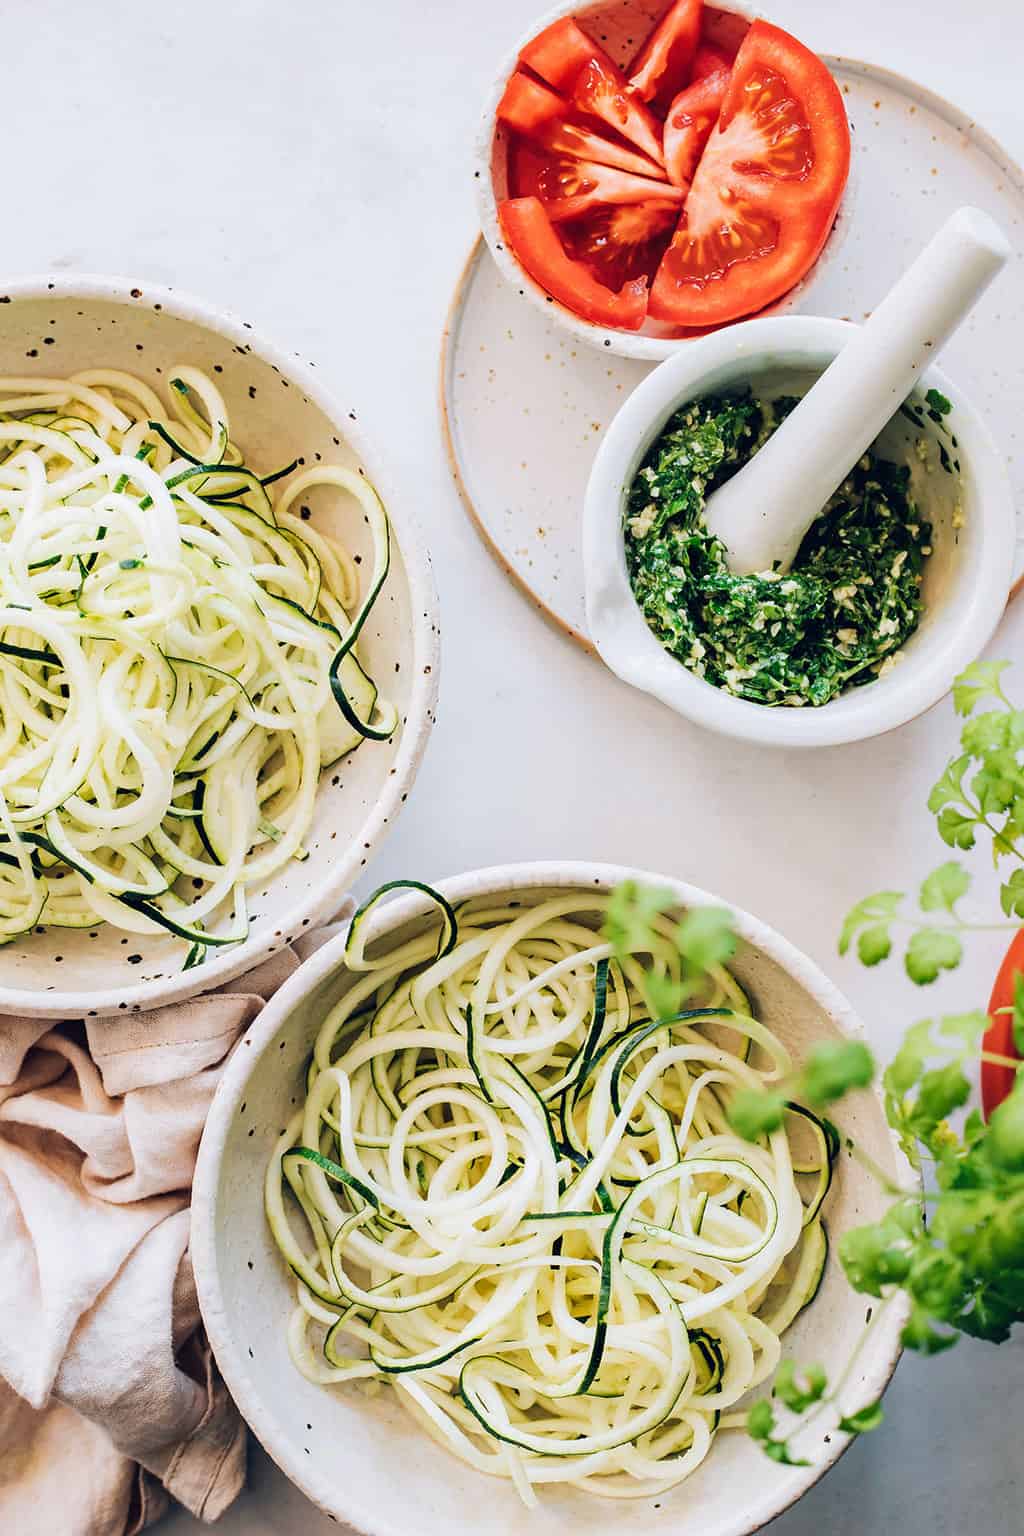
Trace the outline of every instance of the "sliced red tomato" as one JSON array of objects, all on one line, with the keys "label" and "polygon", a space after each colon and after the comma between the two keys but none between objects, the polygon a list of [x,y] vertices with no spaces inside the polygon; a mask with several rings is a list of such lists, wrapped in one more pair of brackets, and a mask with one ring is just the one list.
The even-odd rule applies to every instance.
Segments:
[{"label": "sliced red tomato", "polygon": [[664,123],[664,147],[666,171],[671,181],[680,189],[688,190],[707,142],[718,120],[730,80],[729,68],[721,68],[696,80],[677,96],[670,107]]},{"label": "sliced red tomato", "polygon": [[546,154],[516,137],[507,160],[509,193],[515,198],[538,197],[569,255],[583,262],[601,283],[616,291],[628,280],[653,274],[676,226],[681,191],[667,183],[630,175],[609,167]]},{"label": "sliced red tomato", "polygon": [[566,17],[554,22],[529,42],[519,53],[519,63],[525,65],[558,91],[567,93],[572,87],[585,65],[602,51],[572,17]]},{"label": "sliced red tomato", "polygon": [[691,79],[692,68],[700,37],[703,12],[703,0],[674,0],[629,67],[629,85],[638,97],[664,112],[668,104]]},{"label": "sliced red tomato", "polygon": [[585,265],[598,280],[614,291],[633,279],[643,278],[646,282],[656,270],[672,236],[677,220],[677,205],[661,199],[630,203],[605,204],[594,208],[582,218],[557,226],[563,242],[569,254]]},{"label": "sliced red tomato", "polygon": [[721,70],[730,71],[736,56],[727,52],[721,47],[702,41],[696,50],[691,71],[691,84]]},{"label": "sliced red tomato", "polygon": [[575,314],[595,324],[635,331],[643,324],[647,307],[647,285],[644,277],[628,280],[616,293],[604,285],[582,264],[567,253],[540,200],[536,196],[506,200],[499,205],[499,217],[505,238],[522,267],[547,294]]},{"label": "sliced red tomato", "polygon": [[823,62],[789,34],[761,20],[752,25],[737,55],[717,127],[713,130],[696,171],[675,236],[658,271],[651,293],[650,314],[660,321],[687,327],[717,325],[756,313],[792,289],[816,261],[832,227],[849,172],[850,152],[849,129],[840,91]]},{"label": "sliced red tomato", "polygon": [[654,161],[623,144],[616,143],[572,120],[572,105],[555,91],[521,72],[517,72],[510,78],[498,108],[497,117],[511,128],[554,152],[616,167],[634,174],[663,179],[663,170]]},{"label": "sliced red tomato", "polygon": [[[1015,935],[997,975],[987,1007],[991,1022],[983,1042],[983,1049],[988,1052],[1016,1059],[1018,1055],[1014,1042],[1012,1015],[1016,977],[1024,973],[1024,928]],[[981,1065],[981,1093],[984,1112],[987,1119],[1011,1092],[1017,1075],[1012,1067],[983,1061]]]},{"label": "sliced red tomato", "polygon": [[572,18],[564,18],[550,25],[521,51],[519,61],[557,91],[572,99],[577,109],[603,121],[660,165],[662,159],[660,125],[650,112],[628,92],[626,78],[601,47],[588,36]]},{"label": "sliced red tomato", "polygon": [[544,202],[549,218],[556,223],[581,217],[601,205],[630,206],[649,203],[660,203],[674,226],[683,193],[678,187],[625,173],[615,168],[567,158],[551,161],[538,179],[537,192]]},{"label": "sliced red tomato", "polygon": [[659,164],[663,161],[660,124],[650,111],[629,94],[624,76],[605,58],[593,57],[584,66],[575,83],[573,100],[579,109],[599,118]]}]

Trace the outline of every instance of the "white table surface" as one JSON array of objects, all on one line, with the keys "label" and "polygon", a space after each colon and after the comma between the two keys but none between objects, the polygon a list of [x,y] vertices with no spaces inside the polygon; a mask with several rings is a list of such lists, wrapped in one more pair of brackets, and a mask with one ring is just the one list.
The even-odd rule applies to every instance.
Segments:
[{"label": "white table surface", "polygon": [[[911,881],[944,857],[923,800],[955,740],[949,704],[883,741],[811,755],[771,755],[704,736],[620,683],[543,622],[484,553],[462,510],[443,457],[436,401],[438,345],[449,294],[475,231],[467,158],[479,98],[498,59],[544,0],[373,0],[219,0],[180,0],[174,5],[53,0],[5,7],[5,272],[105,270],[170,283],[231,307],[313,360],[359,407],[364,431],[390,458],[395,479],[430,535],[443,607],[444,653],[439,724],[403,818],[375,862],[373,875],[434,877],[497,861],[557,856],[614,860],[667,870],[761,914],[812,955],[852,996],[880,1048],[940,999],[916,995],[895,966],[868,974],[836,956],[840,916],[862,893]],[[770,1529],[779,1536],[899,1529],[908,1536],[1005,1536],[1018,1531],[1019,1429],[1024,1403],[1021,1349],[963,1345],[936,1362],[905,1361],[887,1398],[887,1428],[857,1444],[824,1482]],[[1019,66],[1024,53],[1022,0],[774,0],[772,16],[821,50],[863,57],[913,76],[955,100],[1024,159]],[[251,1488],[221,1525],[226,1536],[320,1536],[336,1530],[254,1449]],[[968,966],[942,989],[942,1006],[983,1003],[1000,946],[995,938],[977,943]],[[992,654],[1017,654],[1024,636],[1024,610],[1004,620]],[[201,1526],[180,1514],[164,1525],[168,1536],[187,1536]]]}]

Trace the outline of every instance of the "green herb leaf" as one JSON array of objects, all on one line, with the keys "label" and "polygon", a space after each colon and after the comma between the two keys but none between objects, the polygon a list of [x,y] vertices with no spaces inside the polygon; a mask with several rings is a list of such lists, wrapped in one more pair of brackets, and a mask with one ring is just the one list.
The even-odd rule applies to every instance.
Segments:
[{"label": "green herb leaf", "polygon": [[962,941],[957,933],[947,930],[925,928],[918,931],[911,938],[905,957],[905,968],[910,979],[919,985],[930,984],[936,980],[941,970],[956,969],[962,957]]},{"label": "green herb leaf", "polygon": [[869,1086],[874,1074],[874,1061],[869,1048],[860,1041],[836,1041],[820,1042],[810,1053],[799,1077],[797,1096],[815,1106],[828,1104],[840,1098],[849,1091]]},{"label": "green herb leaf", "polygon": [[644,978],[644,991],[653,1019],[667,1019],[680,1011],[684,1001],[684,987],[670,977],[649,971]]},{"label": "green herb leaf", "polygon": [[781,1092],[753,1088],[738,1091],[727,1106],[727,1117],[731,1127],[746,1140],[756,1142],[761,1136],[780,1129],[784,1123],[786,1096]]},{"label": "green herb leaf", "polygon": [[840,1419],[838,1427],[843,1432],[856,1435],[872,1431],[880,1426],[884,1420],[884,1412],[880,1401]]},{"label": "green herb leaf", "polygon": [[693,972],[702,974],[728,961],[734,953],[736,945],[732,914],[726,908],[698,907],[686,913],[676,929],[676,940],[679,951]]},{"label": "green herb leaf", "polygon": [[904,1347],[926,1355],[934,1355],[949,1349],[958,1341],[955,1333],[943,1332],[936,1328],[932,1319],[924,1309],[914,1306],[901,1334]]},{"label": "green herb leaf", "polygon": [[1024,1084],[1019,1074],[1013,1091],[993,1112],[989,1119],[986,1146],[988,1159],[993,1167],[1015,1173],[1024,1172]]},{"label": "green herb leaf", "polygon": [[898,912],[904,898],[903,892],[881,891],[863,899],[852,908],[844,920],[839,941],[839,953],[845,955],[858,932],[866,926],[887,928]]},{"label": "green herb leaf", "polygon": [[785,1440],[774,1438],[775,1416],[768,1399],[762,1399],[752,1405],[748,1413],[747,1424],[748,1433],[759,1443],[764,1453],[779,1464],[794,1466],[805,1466],[809,1464],[806,1460],[794,1459]]},{"label": "green herb leaf", "polygon": [[926,402],[929,407],[941,415],[948,415],[952,410],[952,403],[935,388],[930,388],[925,395]]},{"label": "green herb leaf", "polygon": [[928,1071],[921,1077],[916,1102],[908,1118],[908,1127],[922,1140],[927,1140],[938,1126],[967,1101],[970,1093],[970,1085],[958,1062],[951,1062],[944,1066]]},{"label": "green herb leaf", "polygon": [[1004,704],[1005,700],[1000,681],[1001,675],[1011,664],[1007,661],[994,661],[978,660],[966,667],[955,681],[953,687],[954,707],[959,715],[970,715],[981,700],[992,697]]},{"label": "green herb leaf", "polygon": [[822,1366],[818,1364],[809,1365],[798,1375],[795,1363],[790,1359],[784,1359],[779,1365],[774,1384],[774,1394],[794,1413],[801,1413],[821,1399],[827,1389],[827,1376]]},{"label": "green herb leaf", "polygon": [[1024,977],[1019,971],[1014,974],[1014,988],[1012,1018],[1012,1030],[1015,1049],[1018,1055],[1024,1059]]},{"label": "green herb leaf", "polygon": [[975,845],[975,828],[978,823],[977,818],[958,812],[950,807],[945,807],[937,818],[937,829],[941,838],[949,847],[961,850],[971,850]]},{"label": "green herb leaf", "polygon": [[877,924],[862,930],[858,937],[857,944],[858,959],[867,967],[874,966],[888,958],[892,949],[892,942],[889,928],[883,924]]},{"label": "green herb leaf", "polygon": [[634,952],[641,952],[649,947],[653,921],[672,907],[676,899],[671,891],[642,885],[630,880],[621,883],[610,893],[605,922],[605,934],[617,958],[622,958]]},{"label": "green herb leaf", "polygon": [[893,1204],[881,1221],[851,1229],[839,1240],[839,1257],[849,1281],[854,1290],[878,1297],[882,1296],[888,1287],[902,1284],[909,1274],[916,1242],[923,1230],[920,1206],[915,1198],[909,1197]]},{"label": "green herb leaf", "polygon": [[1002,884],[1000,892],[1000,902],[1004,915],[1012,917],[1024,918],[1024,868],[1018,868],[1013,871],[1008,880]]},{"label": "green herb leaf", "polygon": [[946,805],[952,803],[962,803],[964,796],[962,781],[971,760],[970,754],[966,754],[950,761],[939,780],[934,785],[929,795],[927,803],[930,811],[937,813]]},{"label": "green herb leaf", "polygon": [[942,910],[953,913],[956,904],[968,890],[971,878],[961,864],[951,861],[940,866],[927,876],[921,887],[919,901],[922,911],[933,911]]}]

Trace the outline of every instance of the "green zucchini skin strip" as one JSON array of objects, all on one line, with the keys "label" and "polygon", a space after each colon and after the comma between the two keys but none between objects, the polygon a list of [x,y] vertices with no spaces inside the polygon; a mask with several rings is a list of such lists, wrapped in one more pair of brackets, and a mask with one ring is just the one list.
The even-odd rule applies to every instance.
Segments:
[{"label": "green zucchini skin strip", "polygon": [[434,959],[443,959],[453,950],[457,941],[458,927],[454,910],[445,897],[431,886],[413,879],[396,879],[381,886],[358,907],[351,920],[344,955],[346,965],[353,969],[364,969],[364,945],[362,934],[366,919],[389,893],[396,891],[415,891],[427,896],[439,908],[442,918],[442,926]]},{"label": "green zucchini skin strip", "polygon": [[[825,1240],[816,1202],[807,1226],[797,1178],[828,1173],[837,1139],[824,1122],[813,1117],[814,1149],[794,1174],[789,1144],[798,1120],[753,1145],[740,1140],[727,1124],[728,1093],[787,1069],[780,1043],[754,1018],[720,1002],[743,1002],[727,974],[708,980],[706,1001],[669,1018],[650,1018],[631,961],[613,961],[576,914],[571,894],[469,901],[456,914],[437,890],[401,879],[383,886],[358,908],[345,940],[347,987],[321,1026],[306,1075],[307,1102],[278,1143],[276,1160],[302,1155],[329,1176],[304,1185],[313,1200],[314,1272],[284,1238],[284,1255],[314,1297],[328,1295],[325,1312],[301,1301],[288,1338],[296,1364],[314,1379],[345,1381],[374,1374],[429,1415],[445,1443],[495,1458],[505,1445],[528,1480],[536,1459],[550,1466],[609,1453],[601,1473],[621,1474],[639,1460],[654,1482],[674,1480],[674,1461],[700,1463],[728,1408],[754,1383],[769,1310],[796,1315],[821,1281]],[[370,914],[391,892],[425,895],[417,917],[367,952]],[[280,1245],[282,1226],[272,1161],[268,1174],[268,1217]],[[322,1358],[305,1333],[325,1327]],[[564,1311],[574,1320],[569,1340],[557,1340]],[[633,1460],[618,1463],[611,1454],[629,1444]],[[801,1255],[795,1280],[787,1256]]]},{"label": "green zucchini skin strip", "polygon": [[357,1193],[369,1205],[375,1210],[379,1210],[379,1200],[370,1188],[332,1160],[323,1156],[318,1150],[303,1146],[293,1149],[285,1154],[285,1158],[297,1158],[313,1164],[332,1179]]},{"label": "green zucchini skin strip", "polygon": [[[319,773],[370,739],[390,739],[400,718],[364,669],[356,644],[391,566],[387,511],[364,474],[319,460],[299,474],[299,458],[260,475],[231,440],[227,411],[215,380],[185,362],[157,390],[121,370],[97,368],[90,379],[0,380],[0,459],[36,454],[24,488],[11,482],[0,545],[0,719],[22,724],[24,777],[10,781],[8,826],[48,837],[50,844],[8,847],[0,856],[0,945],[29,930],[45,907],[47,927],[93,927],[105,922],[146,937],[158,930],[184,943],[182,969],[189,970],[216,948],[244,942],[250,927],[239,915],[245,886],[262,888],[291,859],[303,861]],[[323,487],[346,502],[344,527],[370,529],[369,574],[329,530],[302,527],[295,498]]]}]

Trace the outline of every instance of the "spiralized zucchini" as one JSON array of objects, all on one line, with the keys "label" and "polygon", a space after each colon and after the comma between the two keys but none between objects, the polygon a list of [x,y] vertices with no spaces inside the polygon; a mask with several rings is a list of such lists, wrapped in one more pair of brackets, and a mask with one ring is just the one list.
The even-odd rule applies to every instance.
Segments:
[{"label": "spiralized zucchini", "polygon": [[280,1138],[265,1176],[266,1211],[277,1246],[296,1278],[297,1303],[287,1331],[292,1359],[304,1376],[327,1385],[371,1378],[389,1383],[425,1431],[472,1468],[512,1480],[528,1505],[538,1484],[562,1482],[613,1498],[659,1493],[692,1474],[719,1432],[744,1420],[730,1410],[779,1363],[779,1334],[817,1291],[828,1247],[820,1217],[837,1145],[832,1130],[795,1105],[784,1130],[753,1146],[729,1129],[725,1107],[734,1090],[780,1079],[789,1059],[728,970],[715,969],[698,1004],[675,1019],[653,1022],[643,999],[642,972],[651,966],[679,974],[671,920],[658,918],[655,950],[615,960],[599,933],[607,897],[568,891],[534,906],[477,903],[455,916],[439,896],[444,925],[368,961],[363,954],[364,908],[352,926],[346,961],[360,974],[325,1020],[314,1045],[305,1101]]},{"label": "spiralized zucchini", "polygon": [[[170,412],[149,386],[129,373],[97,369],[65,379],[0,378],[0,942],[8,942],[39,924],[89,928],[103,921],[142,935],[167,930],[190,942],[186,965],[202,960],[208,946],[236,942],[247,933],[245,890],[303,854],[321,768],[370,738],[390,736],[398,720],[359,665],[355,642],[388,571],[389,537],[386,513],[368,480],[347,468],[320,464],[296,474],[295,463],[260,478],[231,440],[225,402],[208,376],[182,365],[169,378]],[[304,520],[301,501],[320,485],[356,500],[373,537],[374,565],[362,583],[348,550]]]}]

